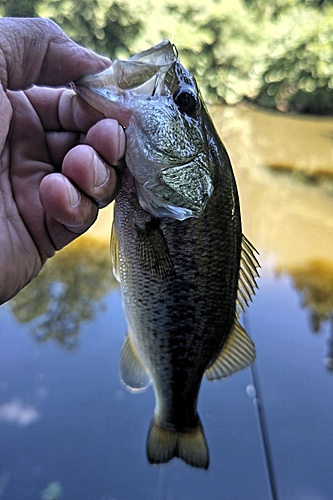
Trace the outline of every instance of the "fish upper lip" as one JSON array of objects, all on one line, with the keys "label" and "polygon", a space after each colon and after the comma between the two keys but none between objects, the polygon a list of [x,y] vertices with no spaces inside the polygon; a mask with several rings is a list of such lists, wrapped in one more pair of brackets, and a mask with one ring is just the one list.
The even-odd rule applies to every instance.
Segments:
[{"label": "fish upper lip", "polygon": [[[99,111],[105,118],[109,118],[117,120],[120,125],[125,129],[130,125],[133,116],[133,112],[125,107],[121,99],[116,100],[112,101],[102,94],[97,91],[93,92],[89,92],[89,90],[85,84],[80,85],[80,79],[70,84],[72,88],[80,98],[81,98],[93,108]],[[101,106],[98,100],[99,98],[103,99]],[[119,95],[123,94],[122,90]]]}]

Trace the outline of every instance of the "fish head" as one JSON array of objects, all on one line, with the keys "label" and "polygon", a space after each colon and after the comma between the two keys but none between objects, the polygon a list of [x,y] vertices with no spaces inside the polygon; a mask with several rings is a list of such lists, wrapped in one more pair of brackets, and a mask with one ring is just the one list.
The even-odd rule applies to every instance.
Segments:
[{"label": "fish head", "polygon": [[75,90],[91,105],[109,117],[115,118],[125,127],[127,140],[126,155],[126,164],[135,181],[136,189],[140,205],[155,217],[169,217],[174,219],[183,220],[189,217],[198,217],[204,210],[213,191],[213,168],[204,121],[207,112],[194,78],[179,62],[175,47],[167,40],[130,58],[126,61],[117,60],[106,70],[96,75],[86,76],[75,82]]}]

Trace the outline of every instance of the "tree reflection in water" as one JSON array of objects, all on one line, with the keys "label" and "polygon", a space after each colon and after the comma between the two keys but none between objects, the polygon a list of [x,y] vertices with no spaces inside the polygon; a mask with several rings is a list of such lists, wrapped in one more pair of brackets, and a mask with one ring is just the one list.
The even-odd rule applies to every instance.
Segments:
[{"label": "tree reflection in water", "polygon": [[324,363],[329,370],[333,370],[333,263],[323,260],[317,259],[309,263],[307,267],[297,268],[287,271],[291,276],[295,286],[300,293],[302,297],[303,306],[308,308],[310,313],[310,319],[311,329],[314,333],[318,333],[322,329],[323,323],[330,322],[330,333],[327,344],[328,349]]},{"label": "tree reflection in water", "polygon": [[104,241],[86,236],[75,241],[69,246],[56,254],[45,266],[38,277],[34,280],[17,296],[8,303],[16,319],[22,323],[32,322],[31,331],[38,342],[45,342],[52,339],[68,349],[74,349],[78,344],[81,323],[93,319],[98,309],[103,307],[102,299],[109,293],[111,289],[117,287],[117,283],[112,274],[108,244]]}]

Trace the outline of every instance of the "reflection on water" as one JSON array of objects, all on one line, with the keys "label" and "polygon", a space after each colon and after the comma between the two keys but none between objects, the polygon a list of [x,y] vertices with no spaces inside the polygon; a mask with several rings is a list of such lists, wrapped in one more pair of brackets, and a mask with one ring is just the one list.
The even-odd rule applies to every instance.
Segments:
[{"label": "reflection on water", "polygon": [[[333,120],[329,118],[305,118],[238,108],[216,107],[211,110],[213,119],[228,150],[236,175],[241,199],[244,233],[260,251],[262,261],[272,263],[277,275],[281,273],[291,276],[296,290],[301,296],[303,305],[308,308],[313,331],[318,331],[322,323],[331,317],[333,310]],[[112,288],[117,286],[111,271],[108,243],[112,210],[104,210],[95,228],[56,255],[32,283],[9,303],[14,315],[22,323],[31,322],[33,334],[38,341],[45,341],[52,338],[67,348],[76,347],[81,323],[92,319],[102,300]]]},{"label": "reflection on water", "polygon": [[327,321],[333,314],[333,263],[319,260],[309,262],[307,268],[301,267],[289,270],[295,287],[300,293],[302,297],[302,304],[309,309],[311,320],[311,324],[313,332],[319,332],[323,322]]},{"label": "reflection on water", "polygon": [[324,363],[328,370],[333,370],[333,263],[321,260],[310,261],[307,267],[300,267],[289,270],[295,289],[300,293],[302,300],[302,306],[307,308],[309,313],[310,327],[313,333],[318,333],[323,329],[324,323],[329,323],[330,327],[330,333],[327,342],[327,351]]},{"label": "reflection on water", "polygon": [[50,260],[37,278],[32,282],[16,297],[9,304],[14,315],[19,322],[24,323],[32,322],[32,332],[36,340],[43,342],[54,339],[66,348],[71,349],[76,348],[81,323],[93,319],[97,309],[104,306],[102,300],[117,284],[111,271],[109,250],[108,246],[104,241],[87,235],[77,240]]},{"label": "reflection on water", "polygon": [[[333,199],[330,193],[317,183],[304,182],[304,178],[309,175],[315,176],[316,172],[326,172],[329,177],[333,175],[333,143],[332,138],[333,120],[287,116],[271,113],[230,108],[215,110],[213,116],[228,150],[235,169],[241,200],[244,232],[265,258],[269,256],[277,270],[288,272],[296,267],[307,267],[311,261],[320,259],[333,264],[332,252],[333,244]],[[284,175],[276,175],[277,165],[284,169]]]},{"label": "reflection on water", "polygon": [[4,404],[0,405],[0,422],[4,422],[17,425],[20,427],[24,427],[30,425],[38,420],[40,416],[37,410],[33,406],[25,404],[20,398],[13,398],[12,400]]},{"label": "reflection on water", "polygon": [[318,331],[322,323],[331,317],[333,310],[333,159],[333,120],[329,118],[306,118],[232,108],[214,108],[213,113],[214,119],[228,150],[235,168],[241,198],[244,232],[258,248],[263,258],[271,262],[277,274],[283,273],[290,276],[296,289],[301,296],[304,306],[309,309],[313,331]]},{"label": "reflection on water", "polygon": [[61,496],[62,490],[61,486],[59,482],[51,482],[43,492],[42,490],[41,497],[40,495],[41,500],[56,500]]},{"label": "reflection on water", "polygon": [[[262,267],[258,293],[245,319],[258,353],[256,364],[257,382],[249,369],[222,381],[217,388],[204,380],[198,408],[207,424],[207,438],[211,444],[212,468],[203,474],[176,460],[161,468],[151,467],[145,462],[143,445],[154,402],[151,389],[136,398],[125,392],[119,381],[119,356],[126,328],[118,293],[108,293],[117,286],[111,275],[109,254],[110,210],[102,210],[97,226],[50,261],[39,277],[7,305],[0,308],[1,343],[0,358],[0,497],[4,500],[49,498],[91,500],[118,499],[198,500],[245,499],[250,500],[332,498],[332,479],[329,465],[333,452],[332,392],[333,377],[319,366],[326,355],[327,368],[333,365],[333,198],[326,183],[317,182],[319,172],[324,172],[327,179],[333,171],[333,120],[296,118],[242,109],[215,108],[214,116],[234,166],[241,198],[244,233],[259,250]],[[274,498],[267,472],[267,459],[263,453],[263,433],[258,421],[257,404],[264,408],[277,491]],[[81,347],[69,353],[50,342],[36,344],[26,330],[39,340],[55,339],[68,349],[76,345],[81,334]],[[329,336],[326,348],[318,342],[326,332]],[[310,332],[323,331],[321,338]]]}]

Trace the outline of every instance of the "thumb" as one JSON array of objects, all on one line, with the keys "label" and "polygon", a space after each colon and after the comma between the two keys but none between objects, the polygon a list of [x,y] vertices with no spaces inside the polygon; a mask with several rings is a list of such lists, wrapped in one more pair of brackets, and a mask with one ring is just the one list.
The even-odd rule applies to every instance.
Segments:
[{"label": "thumb", "polygon": [[13,90],[26,88],[34,84],[57,86],[67,85],[72,81],[86,74],[91,74],[101,71],[110,65],[110,60],[81,47],[75,43],[51,20],[39,18],[34,19],[20,18],[1,18],[0,23],[0,80],[4,88]]}]

